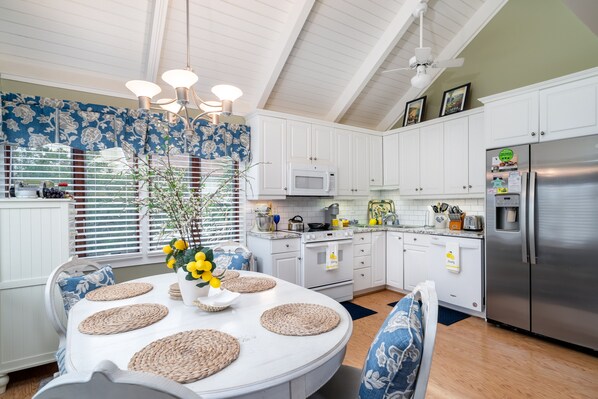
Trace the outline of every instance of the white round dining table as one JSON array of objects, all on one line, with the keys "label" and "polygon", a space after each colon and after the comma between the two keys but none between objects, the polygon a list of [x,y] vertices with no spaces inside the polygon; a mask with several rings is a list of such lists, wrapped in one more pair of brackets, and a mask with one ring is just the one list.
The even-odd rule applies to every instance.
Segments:
[{"label": "white round dining table", "polygon": [[[229,334],[238,339],[240,346],[239,357],[227,367],[209,377],[185,385],[203,398],[307,398],[329,380],[342,363],[352,331],[352,320],[345,308],[336,301],[322,294],[270,276],[254,272],[241,272],[241,276],[259,276],[275,279],[277,284],[274,288],[262,292],[242,294],[229,308],[219,312],[206,312],[196,307],[185,306],[182,301],[171,299],[168,293],[170,284],[177,282],[175,273],[162,274],[139,279],[133,281],[150,283],[154,286],[150,292],[133,298],[102,302],[83,299],[72,308],[69,314],[67,333],[66,368],[68,372],[91,372],[99,362],[108,359],[125,371],[132,356],[151,342],[179,332],[197,329],[212,329]],[[266,330],[259,322],[263,312],[276,306],[288,303],[308,303],[326,306],[336,311],[340,316],[340,325],[328,332],[311,336],[284,336]],[[137,330],[109,335],[89,335],[79,332],[78,326],[87,317],[99,311],[115,307],[141,303],[155,303],[167,306],[169,311],[166,317],[154,324]]]}]

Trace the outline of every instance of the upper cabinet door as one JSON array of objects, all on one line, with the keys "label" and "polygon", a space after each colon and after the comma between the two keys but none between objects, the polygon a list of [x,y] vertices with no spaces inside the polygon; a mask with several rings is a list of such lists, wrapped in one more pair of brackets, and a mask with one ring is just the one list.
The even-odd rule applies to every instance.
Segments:
[{"label": "upper cabinet door", "polygon": [[538,92],[535,91],[488,103],[484,106],[485,124],[486,148],[496,148],[538,142],[539,133],[538,114],[539,105]]},{"label": "upper cabinet door", "polygon": [[312,148],[311,155],[315,163],[319,164],[334,165],[336,162],[336,152],[334,148],[335,144],[335,130],[331,127],[314,124],[312,124],[312,137],[311,144]]},{"label": "upper cabinet door", "polygon": [[598,76],[592,78],[576,81],[546,89],[540,91],[540,141],[545,141],[561,139],[598,133]]},{"label": "upper cabinet door", "polygon": [[450,120],[444,123],[444,147],[445,151],[444,166],[443,170],[444,174],[444,186],[446,194],[467,194],[469,185],[468,178],[468,117]]},{"label": "upper cabinet door", "polygon": [[383,182],[385,187],[389,187],[394,186],[398,187],[400,182],[399,163],[399,158],[400,154],[399,147],[399,134],[393,134],[383,137],[383,149],[382,153],[383,163]]},{"label": "upper cabinet door", "polygon": [[415,129],[410,131],[399,134],[399,138],[400,188],[400,195],[420,195],[420,139],[419,129]]},{"label": "upper cabinet door", "polygon": [[383,138],[380,136],[369,136],[369,147],[370,169],[370,176],[369,183],[370,187],[379,187],[383,186]]},{"label": "upper cabinet door", "polygon": [[469,145],[468,156],[469,160],[468,173],[468,179],[469,183],[468,187],[469,193],[484,193],[485,189],[485,180],[486,174],[485,170],[486,152],[484,146],[484,113],[474,114],[468,117],[468,141]]},{"label": "upper cabinet door", "polygon": [[370,194],[369,185],[370,167],[369,160],[368,139],[367,135],[359,133],[353,133],[352,144],[353,150],[352,154],[353,172],[353,195],[366,196]]},{"label": "upper cabinet door", "polygon": [[312,126],[310,123],[288,120],[287,123],[287,161],[290,163],[311,163],[312,155],[311,146],[312,148]]},{"label": "upper cabinet door", "polygon": [[353,157],[352,148],[352,132],[344,130],[338,129],[337,128],[336,133],[337,168],[337,176],[338,196],[354,195],[353,178],[353,162],[352,155]]},{"label": "upper cabinet door", "polygon": [[286,151],[287,146],[286,137],[286,120],[278,118],[268,117],[260,117],[258,134],[259,144],[259,154],[260,170],[259,183],[259,195],[286,195],[287,166]]},{"label": "upper cabinet door", "polygon": [[444,191],[444,175],[443,171],[444,163],[444,145],[443,122],[436,124],[420,128],[420,194],[424,195],[437,194],[442,194]]}]

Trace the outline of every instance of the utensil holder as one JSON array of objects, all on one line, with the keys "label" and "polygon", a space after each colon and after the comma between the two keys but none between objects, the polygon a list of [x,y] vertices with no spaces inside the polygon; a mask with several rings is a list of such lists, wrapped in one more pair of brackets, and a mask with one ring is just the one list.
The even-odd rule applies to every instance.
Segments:
[{"label": "utensil holder", "polygon": [[[458,215],[457,214],[453,214],[449,215],[450,219],[449,224],[449,230],[462,230],[463,228],[463,221],[466,213],[462,213]],[[457,219],[454,218],[457,217]]]},{"label": "utensil holder", "polygon": [[435,213],[434,216],[434,228],[439,229],[446,229],[447,227],[448,219],[447,215],[446,215],[442,213]]}]

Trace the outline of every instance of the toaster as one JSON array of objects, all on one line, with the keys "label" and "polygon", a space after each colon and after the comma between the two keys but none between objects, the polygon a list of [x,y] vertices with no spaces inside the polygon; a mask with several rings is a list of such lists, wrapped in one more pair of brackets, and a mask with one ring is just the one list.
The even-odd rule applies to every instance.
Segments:
[{"label": "toaster", "polygon": [[482,216],[465,216],[463,224],[463,229],[466,230],[475,231],[479,231],[483,230],[483,223]]}]

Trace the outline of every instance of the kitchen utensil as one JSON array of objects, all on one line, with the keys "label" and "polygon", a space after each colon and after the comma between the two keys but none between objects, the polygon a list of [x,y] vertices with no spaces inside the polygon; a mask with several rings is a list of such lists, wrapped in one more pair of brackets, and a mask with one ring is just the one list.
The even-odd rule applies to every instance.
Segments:
[{"label": "kitchen utensil", "polygon": [[309,228],[313,230],[327,230],[330,226],[330,224],[328,223],[308,223]]},{"label": "kitchen utensil", "polygon": [[288,230],[293,231],[304,231],[304,224],[303,219],[299,214],[288,220]]},{"label": "kitchen utensil", "polygon": [[439,209],[437,205],[432,205],[432,209],[434,212],[435,213],[439,213]]},{"label": "kitchen utensil", "polygon": [[441,213],[444,212],[448,209],[449,205],[449,204],[446,203],[442,203],[439,208],[439,209]]},{"label": "kitchen utensil", "polygon": [[255,219],[256,221],[256,226],[259,232],[268,232],[272,230],[273,219],[273,215],[256,215]]},{"label": "kitchen utensil", "polygon": [[275,225],[275,230],[277,230],[278,223],[280,222],[280,215],[276,214],[277,215],[273,215],[273,220],[276,226]]},{"label": "kitchen utensil", "polygon": [[481,216],[465,216],[463,226],[464,231],[465,230],[476,231],[481,231],[483,228],[483,221]]}]

